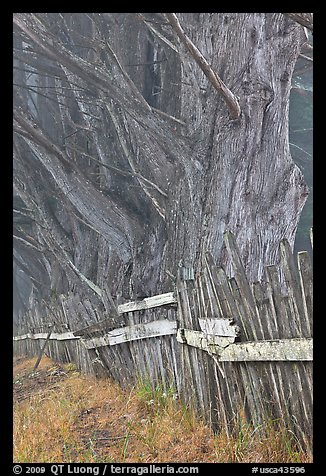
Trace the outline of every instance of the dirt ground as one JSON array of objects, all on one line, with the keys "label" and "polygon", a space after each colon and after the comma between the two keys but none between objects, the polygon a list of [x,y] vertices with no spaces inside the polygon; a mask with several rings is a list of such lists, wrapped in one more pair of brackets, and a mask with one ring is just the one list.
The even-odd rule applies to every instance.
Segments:
[{"label": "dirt ground", "polygon": [[172,395],[167,396],[161,389],[153,391],[145,383],[126,390],[108,379],[98,379],[81,375],[72,364],[61,365],[44,356],[36,372],[32,370],[37,359],[15,358],[14,363],[13,380],[14,430],[14,462],[64,462],[160,463],[176,462],[180,463],[213,462],[311,462],[311,456],[292,448],[287,439],[288,435],[273,430],[265,439],[257,438],[257,434],[250,425],[244,423],[239,430],[239,434],[232,439],[224,434],[214,435],[210,428],[201,421],[178,400]]},{"label": "dirt ground", "polygon": [[36,359],[15,358],[13,364],[14,364],[13,369],[13,402],[18,403],[34,395],[39,394],[46,390],[55,389],[61,381],[67,378],[69,374],[69,370],[64,370],[64,368],[58,364],[54,364],[51,360],[44,356],[35,372],[33,370]]},{"label": "dirt ground", "polygon": [[[32,371],[36,359],[14,359],[13,386],[14,414],[19,415],[17,427],[24,428],[25,440],[19,440],[19,428],[16,433],[16,461],[69,462],[163,462],[215,461],[213,436],[209,428],[201,423],[197,424],[193,416],[184,411],[184,415],[167,406],[160,409],[149,394],[140,399],[136,389],[126,391],[107,379],[98,380],[80,375],[72,365],[59,365],[44,356],[36,372]],[[63,401],[67,410],[59,428],[58,419],[50,412],[62,413]],[[56,435],[55,440],[49,429],[53,418],[57,427],[53,429]],[[48,415],[48,428],[42,427],[42,416]],[[68,430],[71,438],[64,437],[66,421],[70,421]],[[43,403],[55,397],[54,409]],[[33,447],[33,436],[36,433],[40,434]],[[43,450],[45,446],[52,449],[45,455]],[[38,447],[40,439],[44,443],[42,447]],[[29,446],[25,445],[25,441],[29,440]],[[33,409],[33,414],[29,409],[30,405]]]}]

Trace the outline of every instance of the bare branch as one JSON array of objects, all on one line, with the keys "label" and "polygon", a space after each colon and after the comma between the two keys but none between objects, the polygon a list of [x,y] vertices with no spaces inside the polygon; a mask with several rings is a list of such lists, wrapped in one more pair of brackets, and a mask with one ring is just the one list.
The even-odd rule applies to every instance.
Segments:
[{"label": "bare branch", "polygon": [[[122,259],[128,261],[131,254],[130,246],[133,239],[134,234],[141,231],[139,223],[136,216],[129,216],[126,218],[124,211],[120,204],[114,202],[99,192],[83,175],[76,165],[72,163],[60,149],[29,119],[16,110],[14,116],[20,124],[23,133],[21,134],[31,148],[34,154],[51,175],[59,188],[73,205],[89,223],[117,249]],[[72,167],[67,171],[62,167],[68,164]]]},{"label": "bare branch", "polygon": [[108,103],[106,106],[109,113],[116,129],[120,144],[126,158],[134,174],[137,178],[145,194],[149,197],[153,204],[155,208],[163,219],[165,219],[165,211],[148,189],[142,182],[146,182],[148,183],[161,193],[161,195],[167,196],[158,186],[147,179],[144,178],[141,174],[137,172],[134,161],[133,155],[129,149],[127,141],[126,141],[123,127],[118,118],[113,108]]},{"label": "bare branch", "polygon": [[[153,131],[154,140],[176,160],[181,156],[186,145],[184,140],[179,137],[174,137],[173,148],[169,139],[171,132],[171,125],[154,113],[118,60],[116,55],[109,44],[103,41],[101,46],[110,56],[114,68],[108,70],[98,65],[94,65],[69,51],[61,44],[58,48],[58,40],[49,33],[45,27],[34,14],[14,13],[14,24],[25,33],[49,59],[60,65],[62,71],[68,70],[70,74],[94,87],[104,102],[111,98],[131,116],[137,122],[148,131]],[[29,62],[34,66],[35,62]],[[25,59],[20,57],[21,61]]]},{"label": "bare branch", "polygon": [[51,230],[47,230],[47,232],[43,233],[43,236],[47,242],[51,245],[51,251],[61,264],[62,267],[64,265],[69,268],[77,275],[79,279],[100,297],[102,297],[102,291],[100,287],[99,287],[84,275],[75,265],[70,258],[68,254],[58,241],[54,239],[52,235]]},{"label": "bare branch", "polygon": [[312,158],[312,155],[308,152],[302,148],[295,144],[290,142],[289,144],[291,144],[289,145],[298,149],[302,152],[306,154],[308,157]]},{"label": "bare branch", "polygon": [[302,50],[309,50],[307,51],[313,52],[313,46],[309,43],[307,42],[303,45]]},{"label": "bare branch", "polygon": [[158,191],[162,196],[167,197],[167,194],[162,190],[155,184],[136,171],[131,172],[122,170],[122,169],[116,167],[111,165],[109,165],[103,162],[89,154],[75,147],[66,144],[66,147],[79,153],[83,155],[96,163],[109,170],[112,170],[124,176],[129,176],[138,178],[142,180],[147,183]]},{"label": "bare branch", "polygon": [[282,13],[292,19],[294,21],[303,26],[307,28],[311,31],[313,31],[313,14],[311,13]]},{"label": "bare branch", "polygon": [[46,94],[44,94],[30,86],[28,86],[21,84],[13,83],[13,87],[14,86],[18,88],[25,89],[29,91],[39,95],[43,97],[60,105],[67,107],[66,105],[60,102],[54,97],[52,97]]},{"label": "bare branch", "polygon": [[299,54],[299,58],[300,57],[310,62],[313,62],[313,58],[311,58],[303,54]]},{"label": "bare branch", "polygon": [[152,21],[147,19],[144,14],[136,13],[138,14],[136,14],[139,19],[143,21],[150,31],[160,40],[167,45],[173,50],[178,53],[178,50],[176,46],[167,38],[165,34],[164,34],[160,31],[158,27],[154,27]]},{"label": "bare branch", "polygon": [[84,283],[90,288],[100,297],[102,297],[102,290],[94,283],[85,276],[73,263],[70,259],[68,255],[64,250],[65,249],[61,248],[60,252],[64,255],[66,262],[69,266],[77,275],[83,283]]},{"label": "bare branch", "polygon": [[98,230],[97,230],[92,226],[88,223],[79,217],[76,213],[72,211],[72,213],[76,218],[79,221],[89,228],[96,232],[98,234],[99,234]]},{"label": "bare branch", "polygon": [[131,108],[136,108],[141,113],[152,112],[150,107],[130,79],[123,69],[116,56],[107,42],[106,44],[106,50],[110,55],[112,60],[115,64],[116,80],[120,80],[118,85],[109,80],[108,72],[99,66],[95,67],[87,61],[75,55],[66,49],[60,42],[60,49],[40,21],[32,14],[18,13],[14,15],[14,23],[46,54],[48,58],[67,68],[88,83],[92,84],[99,90],[108,94],[120,103],[124,107]]},{"label": "bare branch", "polygon": [[34,245],[29,241],[28,241],[25,239],[14,234],[13,233],[13,238],[24,243],[25,245],[30,247],[35,250],[42,253],[43,251],[44,253],[44,249],[40,249],[40,248]]},{"label": "bare branch", "polygon": [[179,119],[164,112],[160,110],[153,107],[152,106],[152,111],[153,111],[163,116],[163,117],[167,117],[167,118],[184,126],[186,126],[186,123],[180,119]]},{"label": "bare branch", "polygon": [[217,74],[212,69],[207,61],[198,49],[184,32],[177,17],[174,13],[165,13],[165,14],[173,29],[176,33],[189,52],[213,86],[222,96],[228,107],[232,119],[236,119],[240,117],[241,111],[237,98],[235,96],[227,87]]},{"label": "bare branch", "polygon": [[21,113],[14,109],[13,116],[15,121],[20,127],[19,131],[15,126],[14,131],[19,133],[25,137],[29,137],[34,141],[41,145],[49,152],[55,155],[59,160],[67,172],[71,172],[75,165],[70,161],[69,161],[57,146],[49,141],[35,122],[34,123],[26,117]]}]

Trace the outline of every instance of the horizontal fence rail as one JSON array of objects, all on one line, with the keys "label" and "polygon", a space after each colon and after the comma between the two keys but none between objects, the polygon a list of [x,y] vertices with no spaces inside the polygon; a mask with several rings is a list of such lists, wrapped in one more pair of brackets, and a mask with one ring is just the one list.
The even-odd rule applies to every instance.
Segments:
[{"label": "horizontal fence rail", "polygon": [[119,314],[135,311],[137,311],[159,307],[164,305],[178,303],[174,292],[170,292],[168,293],[162,294],[150,297],[145,298],[140,301],[135,301],[119,305],[118,310]]},{"label": "horizontal fence rail", "polygon": [[[68,340],[73,340],[80,339],[80,337],[79,336],[75,336],[73,332],[66,332],[64,333],[52,333],[49,338],[49,340],[57,340],[61,341]],[[14,341],[16,341],[28,339],[38,340],[39,339],[46,339],[48,334],[46,333],[29,333],[21,335],[12,337]]]},{"label": "horizontal fence rail", "polygon": [[219,361],[229,362],[252,361],[313,361],[313,340],[306,338],[300,338],[245,342],[232,344],[227,338],[211,335],[206,335],[202,332],[184,329],[179,329],[177,335],[177,341],[203,350],[209,353],[216,355]]},{"label": "horizontal fence rail", "polygon": [[217,355],[220,361],[313,361],[313,338],[298,338],[258,342],[232,343],[239,332],[235,332],[231,338],[225,337],[233,334],[226,330],[229,323],[225,322],[223,326],[216,327],[212,330],[220,329],[220,332],[203,332],[180,328],[177,328],[177,322],[162,319],[148,323],[129,326],[113,329],[103,336],[84,338],[71,332],[59,333],[53,333],[48,337],[48,333],[29,333],[13,337],[14,341],[29,339],[38,340],[45,339],[63,341],[80,340],[87,349],[93,349],[107,346],[111,346],[142,339],[177,334],[177,341]]},{"label": "horizontal fence rail", "polygon": [[101,347],[109,345],[111,346],[140,339],[176,334],[177,330],[177,325],[176,321],[162,320],[152,322],[143,324],[139,324],[115,329],[100,337],[94,338],[83,339],[83,343],[88,349]]}]

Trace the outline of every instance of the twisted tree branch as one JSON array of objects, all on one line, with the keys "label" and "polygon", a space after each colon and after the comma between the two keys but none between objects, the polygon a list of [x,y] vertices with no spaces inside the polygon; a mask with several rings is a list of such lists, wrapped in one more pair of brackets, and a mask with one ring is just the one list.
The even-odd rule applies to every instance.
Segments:
[{"label": "twisted tree branch", "polygon": [[313,17],[312,13],[283,13],[283,15],[285,15],[292,19],[294,21],[303,26],[307,28],[311,31],[313,31]]},{"label": "twisted tree branch", "polygon": [[174,13],[165,13],[166,16],[173,29],[176,33],[189,52],[213,86],[222,96],[228,107],[230,115],[233,119],[239,118],[241,111],[238,101],[234,94],[230,91],[218,75],[213,70],[203,55],[184,32],[177,17]]}]

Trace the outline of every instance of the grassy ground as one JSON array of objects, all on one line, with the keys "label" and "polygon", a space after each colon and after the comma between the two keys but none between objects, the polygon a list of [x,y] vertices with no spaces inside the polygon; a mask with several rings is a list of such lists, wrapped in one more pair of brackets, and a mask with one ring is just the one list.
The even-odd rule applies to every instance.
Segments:
[{"label": "grassy ground", "polygon": [[110,380],[98,380],[80,375],[71,364],[60,366],[44,356],[36,373],[32,371],[36,359],[18,359],[14,363],[14,462],[140,462],[144,463],[167,462],[312,462],[311,456],[297,450],[289,432],[278,428],[269,421],[267,437],[259,436],[259,432],[243,421],[235,438],[229,438],[224,434],[216,435],[174,396],[173,390],[165,392],[159,386],[153,390],[148,382],[142,382],[126,392]]}]

